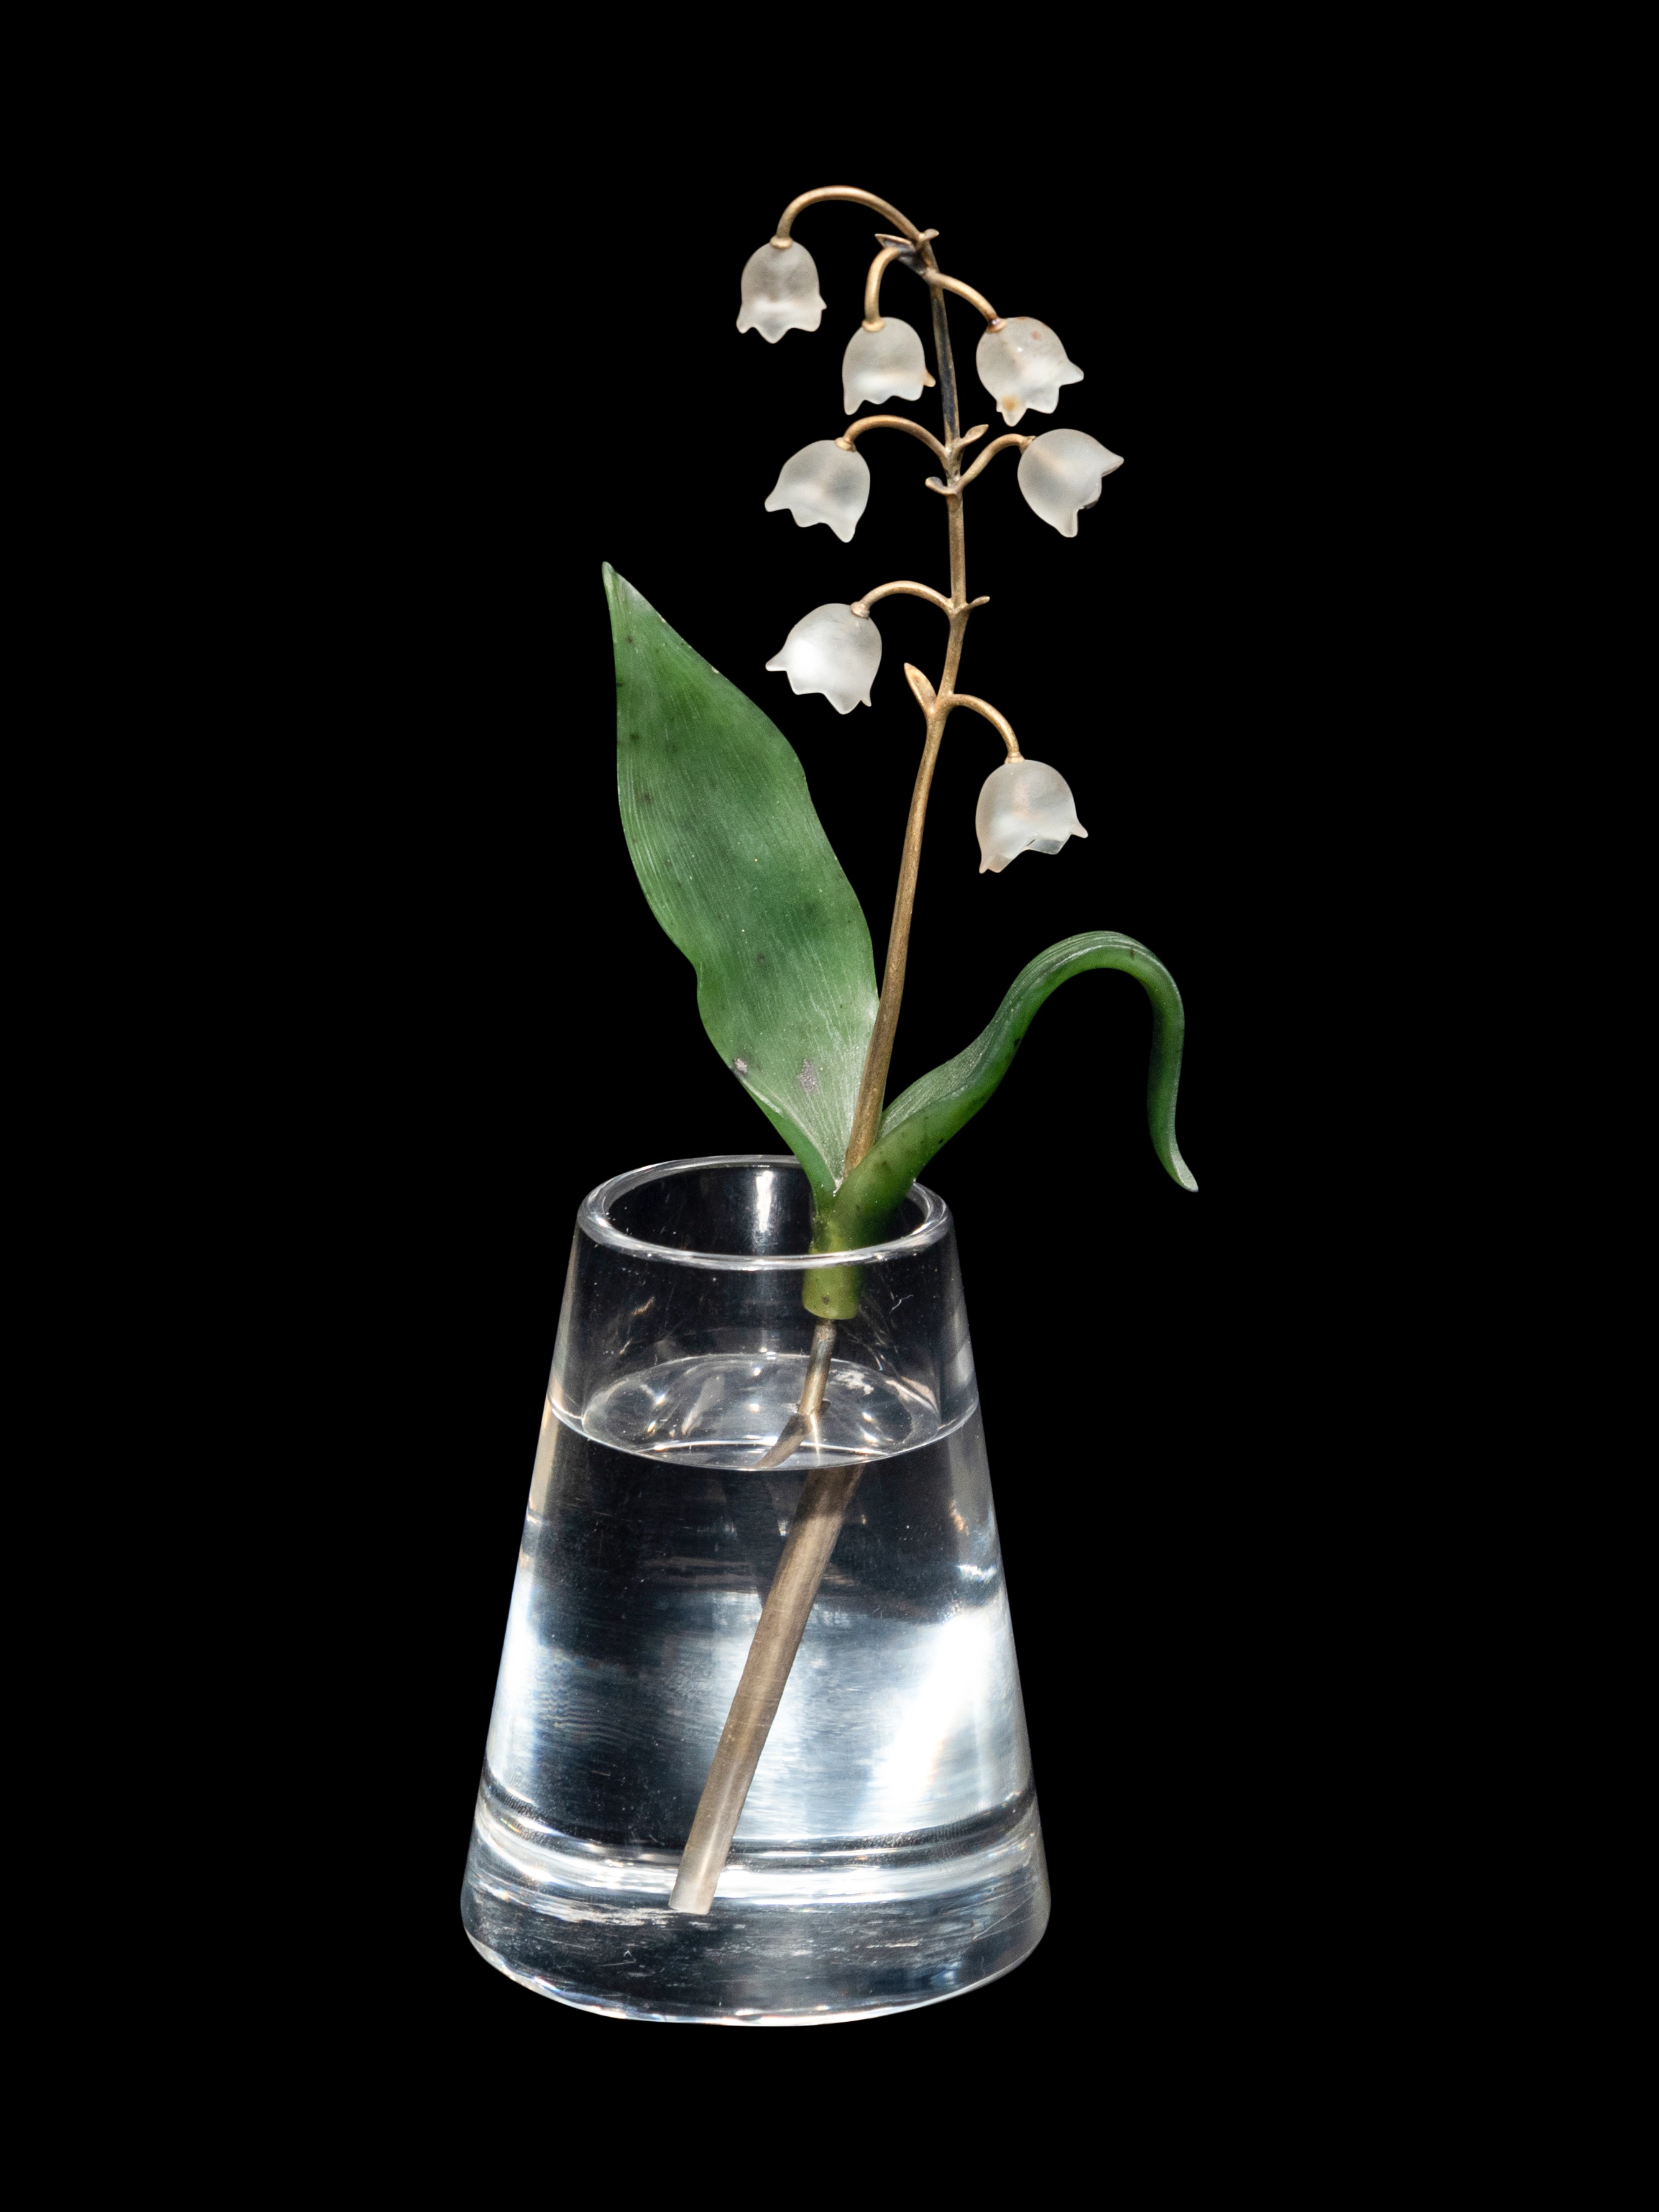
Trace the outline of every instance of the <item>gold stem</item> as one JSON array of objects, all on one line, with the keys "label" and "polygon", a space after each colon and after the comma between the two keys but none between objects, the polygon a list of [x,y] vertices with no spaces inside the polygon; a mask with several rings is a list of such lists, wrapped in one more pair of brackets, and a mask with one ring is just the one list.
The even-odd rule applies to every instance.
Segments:
[{"label": "gold stem", "polygon": [[[935,290],[930,292],[930,306],[936,356],[939,372],[943,425],[946,444],[954,452],[962,441],[955,368],[943,294]],[[917,273],[925,278],[927,271],[938,269],[931,246],[924,246],[919,257],[924,265]]]},{"label": "gold stem", "polygon": [[906,418],[886,416],[872,416],[850,422],[846,430],[835,442],[845,450],[854,450],[857,439],[872,428],[892,428],[906,431],[927,445],[942,463],[949,464],[945,448],[922,426]]},{"label": "gold stem", "polygon": [[[885,967],[877,1016],[867,1050],[846,1158],[845,1172],[850,1174],[870,1149],[878,1127],[908,963],[908,944],[927,803],[939,750],[949,713],[936,703],[927,718],[923,752],[914,787],[902,849]],[[952,614],[942,688],[948,693],[958,665],[969,609],[963,605]],[[954,521],[952,555],[961,545],[960,500],[953,495],[950,503]],[[958,595],[965,586],[953,575],[953,586]]]},{"label": "gold stem", "polygon": [[1001,319],[983,295],[967,283],[933,268],[924,272],[924,280],[931,288],[947,289],[969,301],[981,314],[992,329],[1001,327]]},{"label": "gold stem", "polygon": [[859,188],[835,186],[817,188],[796,198],[785,210],[771,243],[780,248],[791,243],[791,228],[795,218],[806,206],[829,200],[849,201],[871,208],[891,220],[915,248],[923,246],[925,239],[937,234],[921,234],[895,206]]},{"label": "gold stem", "polygon": [[720,1737],[669,1899],[670,1910],[682,1913],[708,1914],[744,1801],[794,1662],[808,1617],[863,1468],[855,1465],[815,1468],[807,1476]]},{"label": "gold stem", "polygon": [[946,715],[956,708],[965,708],[979,714],[994,726],[1002,737],[1011,762],[1018,762],[1024,758],[1012,726],[1000,712],[987,702],[969,695],[950,693],[939,698],[938,704]]},{"label": "gold stem", "polygon": [[932,708],[927,709],[926,735],[907,823],[881,994],[862,1073],[843,1171],[849,1175],[872,1146],[879,1123],[902,994],[927,807],[939,747],[951,710],[940,702],[953,692],[969,618],[963,507],[956,461],[962,447],[955,370],[942,292],[934,289],[931,298],[945,444],[940,452],[948,472],[946,496],[951,581],[951,611],[945,666]]},{"label": "gold stem", "polygon": [[852,611],[856,616],[867,614],[871,606],[886,597],[896,593],[914,595],[927,599],[951,617],[956,611],[951,601],[931,587],[916,582],[905,580],[890,582],[876,588],[852,604]]},{"label": "gold stem", "polygon": [[889,246],[884,247],[872,262],[866,278],[864,298],[864,329],[873,331],[883,326],[880,313],[879,300],[882,276],[891,262],[913,249],[902,246]]},{"label": "gold stem", "polygon": [[980,453],[969,469],[962,476],[960,482],[963,487],[973,481],[983,470],[994,455],[1006,448],[1018,447],[1022,451],[1036,441],[1034,436],[1018,433],[1008,433],[997,438]]}]

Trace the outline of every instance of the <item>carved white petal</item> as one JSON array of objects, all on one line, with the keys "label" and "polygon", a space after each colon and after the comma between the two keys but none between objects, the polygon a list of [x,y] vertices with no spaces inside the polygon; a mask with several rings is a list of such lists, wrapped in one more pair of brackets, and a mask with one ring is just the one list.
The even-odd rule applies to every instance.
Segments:
[{"label": "carved white petal", "polygon": [[1078,535],[1078,514],[1097,501],[1104,477],[1121,465],[1123,459],[1085,433],[1064,428],[1039,435],[1021,455],[1018,473],[1020,489],[1034,512],[1069,538]]},{"label": "carved white petal", "polygon": [[977,373],[1010,428],[1018,424],[1027,408],[1047,413],[1055,411],[1060,387],[1083,380],[1083,371],[1067,360],[1063,346],[1053,330],[1028,316],[1006,319],[997,331],[987,329],[979,340],[975,357]]},{"label": "carved white petal", "polygon": [[819,293],[817,267],[806,250],[793,240],[781,249],[769,243],[750,256],[741,278],[741,307],[736,326],[740,332],[756,328],[769,343],[775,343],[789,330],[817,331],[825,306]]},{"label": "carved white petal", "polygon": [[777,483],[763,505],[768,512],[787,508],[801,528],[822,521],[843,542],[849,542],[868,501],[871,480],[868,465],[856,450],[847,451],[832,440],[822,440],[800,450],[784,465]]},{"label": "carved white petal", "polygon": [[1071,788],[1052,767],[1030,759],[1004,763],[986,780],[977,804],[975,822],[981,854],[980,872],[1000,872],[1011,860],[1027,849],[1051,854],[1059,852],[1069,837],[1089,835],[1078,819]]},{"label": "carved white petal", "polygon": [[870,688],[879,665],[882,648],[879,631],[870,616],[857,616],[848,604],[827,604],[814,610],[793,627],[779,653],[765,665],[769,672],[787,673],[793,694],[821,693],[844,715],[859,704],[871,705]]},{"label": "carved white petal", "polygon": [[888,317],[878,331],[859,329],[851,339],[843,359],[844,403],[849,416],[862,404],[898,397],[910,401],[920,398],[928,379],[921,340],[916,331],[901,319]]}]

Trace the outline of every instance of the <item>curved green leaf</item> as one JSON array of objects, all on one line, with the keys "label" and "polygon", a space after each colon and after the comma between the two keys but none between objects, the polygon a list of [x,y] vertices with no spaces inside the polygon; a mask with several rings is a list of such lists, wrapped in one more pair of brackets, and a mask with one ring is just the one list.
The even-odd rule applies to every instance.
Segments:
[{"label": "curved green leaf", "polygon": [[616,652],[618,713],[618,792],[624,831],[639,879],[658,921],[696,969],[700,1015],[714,1047],[802,1163],[821,1211],[830,1203],[841,1175],[877,999],[872,944],[864,915],[816,815],[799,757],[763,711],[705,662],[607,562],[603,568]]},{"label": "curved green leaf", "polygon": [[1176,1144],[1175,1112],[1184,1030],[1182,1003],[1173,976],[1146,946],[1118,933],[1100,931],[1077,935],[1049,948],[1021,971],[986,1030],[964,1051],[917,1081],[884,1111],[872,1150],[847,1178],[823,1225],[815,1249],[845,1250],[879,1239],[910,1185],[938,1150],[974,1115],[996,1090],[1037,1009],[1060,984],[1088,969],[1108,968],[1133,975],[1153,1004],[1153,1032],[1148,1084],[1148,1117],[1154,1151],[1171,1178],[1188,1191],[1198,1188]]}]

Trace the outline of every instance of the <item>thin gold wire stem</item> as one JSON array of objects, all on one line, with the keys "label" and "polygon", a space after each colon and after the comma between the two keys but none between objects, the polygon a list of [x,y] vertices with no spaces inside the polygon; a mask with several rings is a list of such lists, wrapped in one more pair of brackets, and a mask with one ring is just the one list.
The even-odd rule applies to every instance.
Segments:
[{"label": "thin gold wire stem", "polygon": [[993,726],[1002,737],[1011,762],[1018,762],[1024,758],[1012,727],[1000,713],[987,702],[972,696],[952,692],[941,696],[938,702],[939,707],[946,715],[956,708],[965,708],[980,715]]},{"label": "thin gold wire stem", "polygon": [[882,327],[879,301],[882,278],[887,267],[896,259],[913,249],[906,246],[889,246],[884,247],[872,262],[866,277],[864,298],[864,328],[867,331],[876,331]]},{"label": "thin gold wire stem", "polygon": [[974,288],[961,280],[945,274],[935,267],[917,272],[932,289],[947,289],[969,301],[993,327],[1000,326],[1001,319],[987,299]]},{"label": "thin gold wire stem", "polygon": [[830,186],[813,189],[793,200],[784,211],[771,243],[781,247],[790,243],[793,222],[809,205],[830,200],[850,201],[872,209],[890,220],[915,247],[924,247],[924,235],[895,206],[858,187]]},{"label": "thin gold wire stem", "polygon": [[[926,736],[908,817],[880,999],[860,1085],[843,1172],[849,1175],[871,1148],[878,1127],[902,994],[927,808],[939,747],[950,713],[939,702],[953,693],[970,609],[967,594],[963,502],[953,463],[945,461],[951,484],[946,489],[952,605],[945,666],[933,706],[927,710]],[[962,444],[954,362],[942,293],[935,289],[932,295],[933,323],[946,450],[958,453]]]},{"label": "thin gold wire stem", "polygon": [[[940,377],[943,429],[947,446],[954,448],[961,443],[959,405],[955,368],[943,295],[935,290],[929,295],[936,358]],[[923,247],[921,258],[927,268],[937,268],[930,246]],[[953,572],[959,549],[954,538],[952,542]],[[959,589],[955,596],[963,596]]]},{"label": "thin gold wire stem", "polygon": [[981,472],[994,456],[1006,448],[1018,447],[1023,450],[1036,441],[1034,436],[1018,433],[1008,433],[997,438],[980,453],[969,469],[961,476],[960,483],[964,488]]},{"label": "thin gold wire stem", "polygon": [[887,583],[863,595],[861,599],[853,603],[852,611],[854,614],[866,614],[873,605],[892,594],[909,594],[926,599],[939,608],[949,617],[957,612],[953,603],[932,587],[914,581],[903,580]]},{"label": "thin gold wire stem", "polygon": [[905,431],[927,445],[941,463],[948,464],[945,448],[922,426],[906,418],[887,416],[874,416],[853,421],[835,442],[846,450],[853,450],[858,438],[866,431],[877,428],[893,428]]}]

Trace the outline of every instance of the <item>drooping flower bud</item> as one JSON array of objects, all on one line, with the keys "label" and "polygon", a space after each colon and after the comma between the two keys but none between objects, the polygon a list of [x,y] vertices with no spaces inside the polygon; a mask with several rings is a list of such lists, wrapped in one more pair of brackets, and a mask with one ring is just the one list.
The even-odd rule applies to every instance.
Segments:
[{"label": "drooping flower bud", "polygon": [[891,398],[915,400],[932,380],[927,369],[921,337],[912,326],[898,318],[886,317],[878,331],[859,328],[848,346],[843,361],[844,401],[848,415],[853,415],[863,402],[875,403]]},{"label": "drooping flower bud", "polygon": [[1098,501],[1103,478],[1121,466],[1123,460],[1092,437],[1074,429],[1062,428],[1038,435],[1021,455],[1018,473],[1020,489],[1033,511],[1069,538],[1078,534],[1078,514]]},{"label": "drooping flower bud", "polygon": [[825,306],[818,289],[818,274],[810,252],[793,240],[781,249],[768,242],[750,256],[742,273],[741,305],[737,327],[740,333],[756,328],[768,342],[775,343],[786,331],[794,329],[814,332],[819,325]]},{"label": "drooping flower bud", "polygon": [[1056,409],[1060,387],[1083,380],[1083,371],[1067,360],[1063,346],[1052,330],[1030,317],[1006,319],[996,330],[988,328],[978,341],[975,357],[977,373],[1010,428],[1018,424],[1027,408],[1050,414]]},{"label": "drooping flower bud", "polygon": [[858,616],[848,604],[828,604],[817,608],[793,625],[779,653],[765,665],[769,672],[787,673],[793,694],[822,693],[844,715],[859,704],[871,705],[870,688],[879,665],[882,647],[878,629],[869,615]]},{"label": "drooping flower bud", "polygon": [[849,542],[868,501],[871,480],[868,465],[856,450],[848,450],[832,440],[822,440],[800,450],[786,462],[775,488],[764,503],[768,512],[788,508],[799,527],[823,522],[843,542]]},{"label": "drooping flower bud", "polygon": [[1071,788],[1054,769],[1035,760],[1006,761],[987,779],[977,802],[975,822],[981,854],[980,872],[1000,872],[1011,860],[1027,849],[1046,854],[1057,854],[1072,836],[1085,838],[1088,834],[1078,819]]}]

